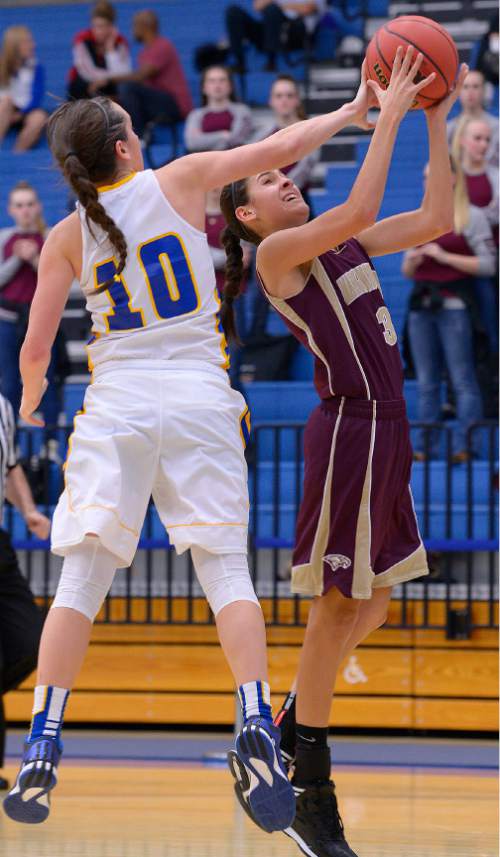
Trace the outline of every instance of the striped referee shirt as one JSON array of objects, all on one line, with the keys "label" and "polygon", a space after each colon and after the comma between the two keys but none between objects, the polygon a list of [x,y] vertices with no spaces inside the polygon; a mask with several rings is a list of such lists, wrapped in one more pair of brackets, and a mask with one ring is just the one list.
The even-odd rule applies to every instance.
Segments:
[{"label": "striped referee shirt", "polygon": [[15,422],[13,409],[10,403],[5,397],[0,394],[0,523],[1,525],[5,495],[6,481],[9,470],[13,468],[17,462],[15,450]]}]

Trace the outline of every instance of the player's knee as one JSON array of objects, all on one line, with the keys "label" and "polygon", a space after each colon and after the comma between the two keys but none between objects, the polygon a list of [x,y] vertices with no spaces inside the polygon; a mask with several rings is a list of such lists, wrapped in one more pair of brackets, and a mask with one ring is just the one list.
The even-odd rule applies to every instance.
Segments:
[{"label": "player's knee", "polygon": [[344,596],[336,587],[332,587],[321,599],[326,609],[336,616],[339,622],[344,622],[347,624],[356,620],[361,606],[359,599]]},{"label": "player's knee", "polygon": [[198,579],[210,606],[215,616],[225,607],[237,601],[250,601],[258,605],[259,604],[248,569],[248,561],[245,553],[223,554],[212,553],[198,546],[192,546],[191,551],[192,557]]},{"label": "player's knee", "polygon": [[73,609],[83,614],[93,623],[111,586],[117,566],[117,557],[101,545],[97,538],[87,536],[80,544],[75,546],[66,556],[63,565],[61,576],[52,608],[63,607]]}]

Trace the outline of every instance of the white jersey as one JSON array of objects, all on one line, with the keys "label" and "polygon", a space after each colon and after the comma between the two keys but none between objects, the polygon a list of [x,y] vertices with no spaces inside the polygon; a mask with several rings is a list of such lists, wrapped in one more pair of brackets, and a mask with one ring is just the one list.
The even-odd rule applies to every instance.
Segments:
[{"label": "white jersey", "polygon": [[137,360],[161,361],[166,367],[185,368],[203,365],[228,369],[226,342],[218,317],[219,304],[214,269],[206,235],[189,224],[173,208],[164,195],[152,169],[133,174],[116,184],[99,189],[99,201],[124,234],[128,249],[126,265],[118,280],[102,293],[94,293],[97,287],[113,277],[118,262],[106,234],[91,222],[92,232],[88,228],[82,206],[77,206],[82,227],[83,247],[81,284],[92,319],[92,338],[88,345],[89,369],[110,361]]}]

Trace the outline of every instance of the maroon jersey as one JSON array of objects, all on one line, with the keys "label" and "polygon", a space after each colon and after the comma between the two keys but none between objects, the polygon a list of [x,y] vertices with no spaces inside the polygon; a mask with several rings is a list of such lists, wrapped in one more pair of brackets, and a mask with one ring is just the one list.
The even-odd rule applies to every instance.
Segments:
[{"label": "maroon jersey", "polygon": [[356,239],[350,240],[314,259],[309,277],[301,293],[286,300],[267,295],[269,300],[282,317],[293,334],[315,357],[314,383],[321,399],[339,396],[362,399],[393,400],[403,397],[403,369],[395,331],[381,292],[379,280],[369,257]]},{"label": "maroon jersey", "polygon": [[[451,284],[455,281],[463,281],[466,275],[453,266],[441,263],[429,256],[425,256],[416,269],[414,276],[415,280],[425,280],[438,283]],[[474,256],[474,253],[464,236],[454,232],[450,232],[433,240],[447,252],[463,256]]]},{"label": "maroon jersey", "polygon": [[[0,292],[0,298],[5,301],[26,305],[30,304],[32,300],[36,289],[37,281],[37,272],[30,263],[23,261],[17,271],[2,289]],[[13,256],[13,248],[16,241],[21,240],[28,239],[35,242],[38,246],[40,253],[45,239],[37,232],[14,232],[4,246],[4,261]]]},{"label": "maroon jersey", "polygon": [[234,114],[229,110],[225,110],[223,111],[211,111],[204,114],[201,125],[202,131],[205,133],[210,133],[222,131],[230,131],[232,128],[234,120]]},{"label": "maroon jersey", "polygon": [[481,207],[485,207],[489,205],[493,197],[493,193],[490,181],[487,173],[483,173],[478,175],[465,175],[468,193],[471,204]]}]

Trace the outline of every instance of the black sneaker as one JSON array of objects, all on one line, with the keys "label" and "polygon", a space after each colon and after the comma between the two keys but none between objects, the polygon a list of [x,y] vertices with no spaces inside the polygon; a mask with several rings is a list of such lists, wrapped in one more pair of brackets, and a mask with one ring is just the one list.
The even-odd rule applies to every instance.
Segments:
[{"label": "black sneaker", "polygon": [[302,852],[310,857],[358,857],[346,842],[342,820],[338,810],[333,781],[322,782],[302,788],[294,785],[294,789],[296,796],[296,817],[291,826],[283,832],[295,841]]}]

